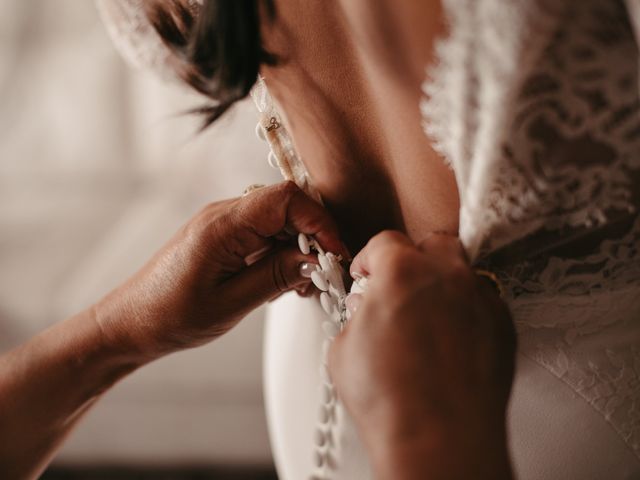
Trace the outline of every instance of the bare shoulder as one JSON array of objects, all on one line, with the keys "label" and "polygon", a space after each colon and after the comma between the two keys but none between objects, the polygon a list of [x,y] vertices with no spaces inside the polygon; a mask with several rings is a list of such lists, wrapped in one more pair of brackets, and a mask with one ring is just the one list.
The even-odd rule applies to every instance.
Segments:
[{"label": "bare shoulder", "polygon": [[425,65],[431,61],[434,40],[445,32],[443,8],[440,0],[425,0],[421,1],[403,0],[339,0],[346,18],[357,37],[363,53],[387,73],[415,84],[423,81]]}]

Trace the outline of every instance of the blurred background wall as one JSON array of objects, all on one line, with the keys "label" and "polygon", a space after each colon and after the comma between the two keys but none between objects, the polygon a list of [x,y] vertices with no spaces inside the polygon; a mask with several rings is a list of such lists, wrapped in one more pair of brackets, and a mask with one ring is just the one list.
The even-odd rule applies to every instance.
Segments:
[{"label": "blurred background wall", "polygon": [[[255,113],[246,101],[219,124],[202,134],[197,134],[198,120],[182,113],[200,101],[177,86],[166,85],[143,72],[130,71],[113,48],[91,0],[0,0],[0,347],[3,351],[92,303],[132,273],[191,216],[208,201],[239,195],[248,183],[272,183],[280,177],[266,165],[266,148],[254,137]],[[209,465],[224,464],[267,465],[271,463],[261,396],[261,346],[262,312],[257,312],[227,337],[211,345],[175,355],[151,365],[121,382],[92,410],[73,435],[57,461],[66,464]]]}]

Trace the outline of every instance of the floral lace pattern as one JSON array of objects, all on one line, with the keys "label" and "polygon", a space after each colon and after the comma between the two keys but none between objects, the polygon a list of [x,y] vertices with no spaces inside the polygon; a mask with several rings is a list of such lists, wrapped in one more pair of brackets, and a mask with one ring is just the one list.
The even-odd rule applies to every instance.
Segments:
[{"label": "floral lace pattern", "polygon": [[[516,101],[517,107],[503,149],[503,165],[487,198],[490,214],[510,225],[532,224],[524,230],[530,231],[539,226],[542,218],[547,229],[557,229],[567,224],[572,227],[604,224],[610,211],[634,212],[633,191],[640,188],[633,180],[640,180],[640,101],[638,97],[638,49],[623,5],[615,1],[592,1],[571,5],[533,72],[526,80]],[[493,238],[491,242],[507,242],[513,237],[504,231],[503,238]],[[517,198],[504,199],[504,191],[518,193]]]},{"label": "floral lace pattern", "polygon": [[[640,36],[640,0],[511,0],[442,0],[449,20],[449,35],[435,47],[439,63],[430,71],[422,107],[426,131],[455,171],[461,197],[460,234],[472,259],[480,259],[500,275],[518,328],[521,351],[567,384],[606,419],[640,459],[640,219],[635,212],[640,203],[640,103],[638,71],[638,40]],[[170,55],[143,15],[142,0],[97,0],[117,47],[133,63],[170,77]]]},{"label": "floral lace pattern", "polygon": [[[166,79],[174,78],[174,73],[171,67],[171,53],[148,20],[143,5],[145,0],[95,0],[98,8],[114,44],[123,57],[132,65],[138,68],[148,69]],[[188,0],[189,7],[195,11],[201,6],[203,0]]]},{"label": "floral lace pattern", "polygon": [[635,212],[640,203],[640,102],[638,48],[634,28],[640,6],[618,0],[557,1],[552,3],[536,0],[513,2],[515,10],[498,13],[495,0],[476,2],[445,0],[450,19],[450,34],[438,47],[439,61],[426,83],[423,110],[426,130],[454,169],[461,194],[461,236],[474,259],[499,274],[518,328],[520,351],[556,375],[602,415],[640,459],[640,217]]}]

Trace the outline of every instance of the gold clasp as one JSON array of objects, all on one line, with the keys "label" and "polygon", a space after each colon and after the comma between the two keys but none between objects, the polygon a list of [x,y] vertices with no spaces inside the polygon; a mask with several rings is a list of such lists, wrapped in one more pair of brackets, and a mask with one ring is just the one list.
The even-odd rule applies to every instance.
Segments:
[{"label": "gold clasp", "polygon": [[268,132],[279,128],[281,126],[280,125],[276,117],[271,117],[270,120],[269,125],[264,129]]}]

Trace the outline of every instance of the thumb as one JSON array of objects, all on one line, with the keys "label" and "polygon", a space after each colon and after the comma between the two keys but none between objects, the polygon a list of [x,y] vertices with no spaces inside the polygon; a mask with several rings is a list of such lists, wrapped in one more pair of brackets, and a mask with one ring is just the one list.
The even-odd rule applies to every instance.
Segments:
[{"label": "thumb", "polygon": [[306,255],[300,252],[297,247],[287,247],[275,251],[242,270],[225,282],[217,294],[234,314],[245,315],[262,304],[286,292],[309,283],[309,278],[302,275],[300,268],[301,263],[317,263],[316,255]]}]

